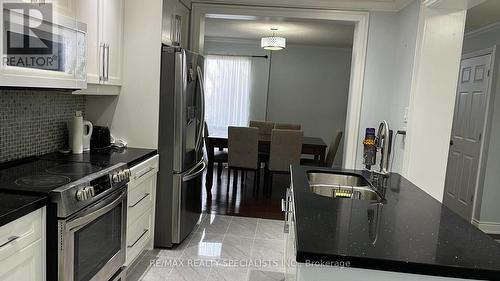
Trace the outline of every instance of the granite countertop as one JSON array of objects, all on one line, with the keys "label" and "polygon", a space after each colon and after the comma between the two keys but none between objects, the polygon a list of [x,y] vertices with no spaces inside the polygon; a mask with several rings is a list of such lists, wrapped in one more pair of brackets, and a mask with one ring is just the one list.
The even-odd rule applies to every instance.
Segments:
[{"label": "granite countertop", "polygon": [[49,201],[48,196],[42,196],[44,195],[37,196],[22,194],[18,194],[6,193],[0,192],[0,227],[13,221],[21,217],[34,211],[47,205]]},{"label": "granite countertop", "polygon": [[82,154],[65,154],[58,152],[47,154],[40,157],[41,159],[50,160],[66,161],[79,162],[92,163],[100,165],[106,165],[110,164],[112,165],[120,163],[127,163],[129,168],[157,154],[157,149],[150,149],[127,147],[129,148],[110,148],[98,150],[93,150],[89,152],[85,152]]},{"label": "granite countertop", "polygon": [[[500,244],[460,217],[399,174],[391,174],[386,184],[378,188],[385,198],[380,204],[370,201],[340,199],[321,196],[310,192],[306,171],[315,170],[336,171],[332,169],[312,167],[292,166],[292,177],[295,211],[297,262],[313,261],[328,264],[335,262],[349,262],[351,267],[469,279],[500,280]],[[345,173],[352,173],[362,175],[369,181],[371,174],[363,171],[336,170]]]}]

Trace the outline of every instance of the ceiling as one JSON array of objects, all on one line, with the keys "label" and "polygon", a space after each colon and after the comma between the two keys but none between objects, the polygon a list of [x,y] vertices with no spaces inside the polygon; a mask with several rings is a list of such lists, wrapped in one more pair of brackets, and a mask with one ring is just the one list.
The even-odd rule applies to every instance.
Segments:
[{"label": "ceiling", "polygon": [[466,27],[466,31],[477,29],[491,24],[500,21],[500,0],[490,0],[483,3],[468,10],[467,14]]},{"label": "ceiling", "polygon": [[249,5],[264,6],[287,7],[312,8],[335,9],[363,10],[376,11],[399,11],[408,5],[408,4],[414,0],[191,0],[191,2],[211,3],[230,4],[238,4]]},{"label": "ceiling", "polygon": [[287,44],[296,44],[341,47],[352,47],[354,31],[354,24],[340,21],[312,20],[308,20],[284,18],[272,18],[244,17],[220,15],[208,15],[205,21],[205,36],[215,38],[245,39],[248,40],[259,40],[265,36],[269,36],[273,33],[269,30],[273,27],[279,28],[276,35],[287,38]]}]

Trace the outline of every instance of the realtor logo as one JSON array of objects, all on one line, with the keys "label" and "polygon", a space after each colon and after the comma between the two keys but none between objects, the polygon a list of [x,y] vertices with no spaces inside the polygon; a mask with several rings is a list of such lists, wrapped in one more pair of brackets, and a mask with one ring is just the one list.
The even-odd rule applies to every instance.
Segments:
[{"label": "realtor logo", "polygon": [[4,27],[3,33],[4,43],[4,48],[3,61],[4,65],[19,67],[53,70],[58,70],[59,66],[58,45],[54,39],[52,20],[53,19],[52,4],[10,3],[3,3]]}]

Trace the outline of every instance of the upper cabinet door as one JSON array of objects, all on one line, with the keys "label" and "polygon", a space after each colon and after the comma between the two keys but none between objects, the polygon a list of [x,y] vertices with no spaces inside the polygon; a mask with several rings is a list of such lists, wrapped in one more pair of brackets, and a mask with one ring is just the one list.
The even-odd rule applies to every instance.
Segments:
[{"label": "upper cabinet door", "polygon": [[113,85],[121,85],[122,62],[123,50],[122,52],[123,40],[123,27],[124,7],[123,0],[100,0],[102,24],[101,25],[101,43],[105,45],[104,52],[104,62],[105,66],[104,73],[105,78],[104,80],[104,84]]},{"label": "upper cabinet door", "polygon": [[121,85],[123,36],[124,4],[124,0],[76,0],[77,12],[77,20],[87,24],[87,83],[93,84],[110,85]]},{"label": "upper cabinet door", "polygon": [[173,39],[178,43],[180,43],[181,48],[188,48],[189,27],[190,25],[190,11],[185,5],[178,1],[175,7],[174,22],[174,30],[173,28],[174,35]]},{"label": "upper cabinet door", "polygon": [[100,46],[100,17],[98,16],[99,12],[99,0],[78,0],[76,3],[76,17],[78,21],[83,22],[87,24],[87,83],[97,84],[100,83],[100,79],[102,74],[102,49]]},{"label": "upper cabinet door", "polygon": [[162,43],[171,46],[180,46],[187,49],[190,15],[190,10],[182,3],[178,0],[163,0],[162,34]]}]

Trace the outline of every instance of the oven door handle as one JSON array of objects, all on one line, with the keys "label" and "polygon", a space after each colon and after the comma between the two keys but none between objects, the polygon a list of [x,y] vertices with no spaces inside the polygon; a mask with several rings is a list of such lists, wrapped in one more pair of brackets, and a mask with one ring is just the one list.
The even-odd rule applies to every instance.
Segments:
[{"label": "oven door handle", "polygon": [[122,203],[127,194],[125,188],[117,198],[114,196],[105,200],[90,208],[77,218],[67,222],[66,225],[66,231],[72,232],[76,230],[108,212],[117,206]]}]

